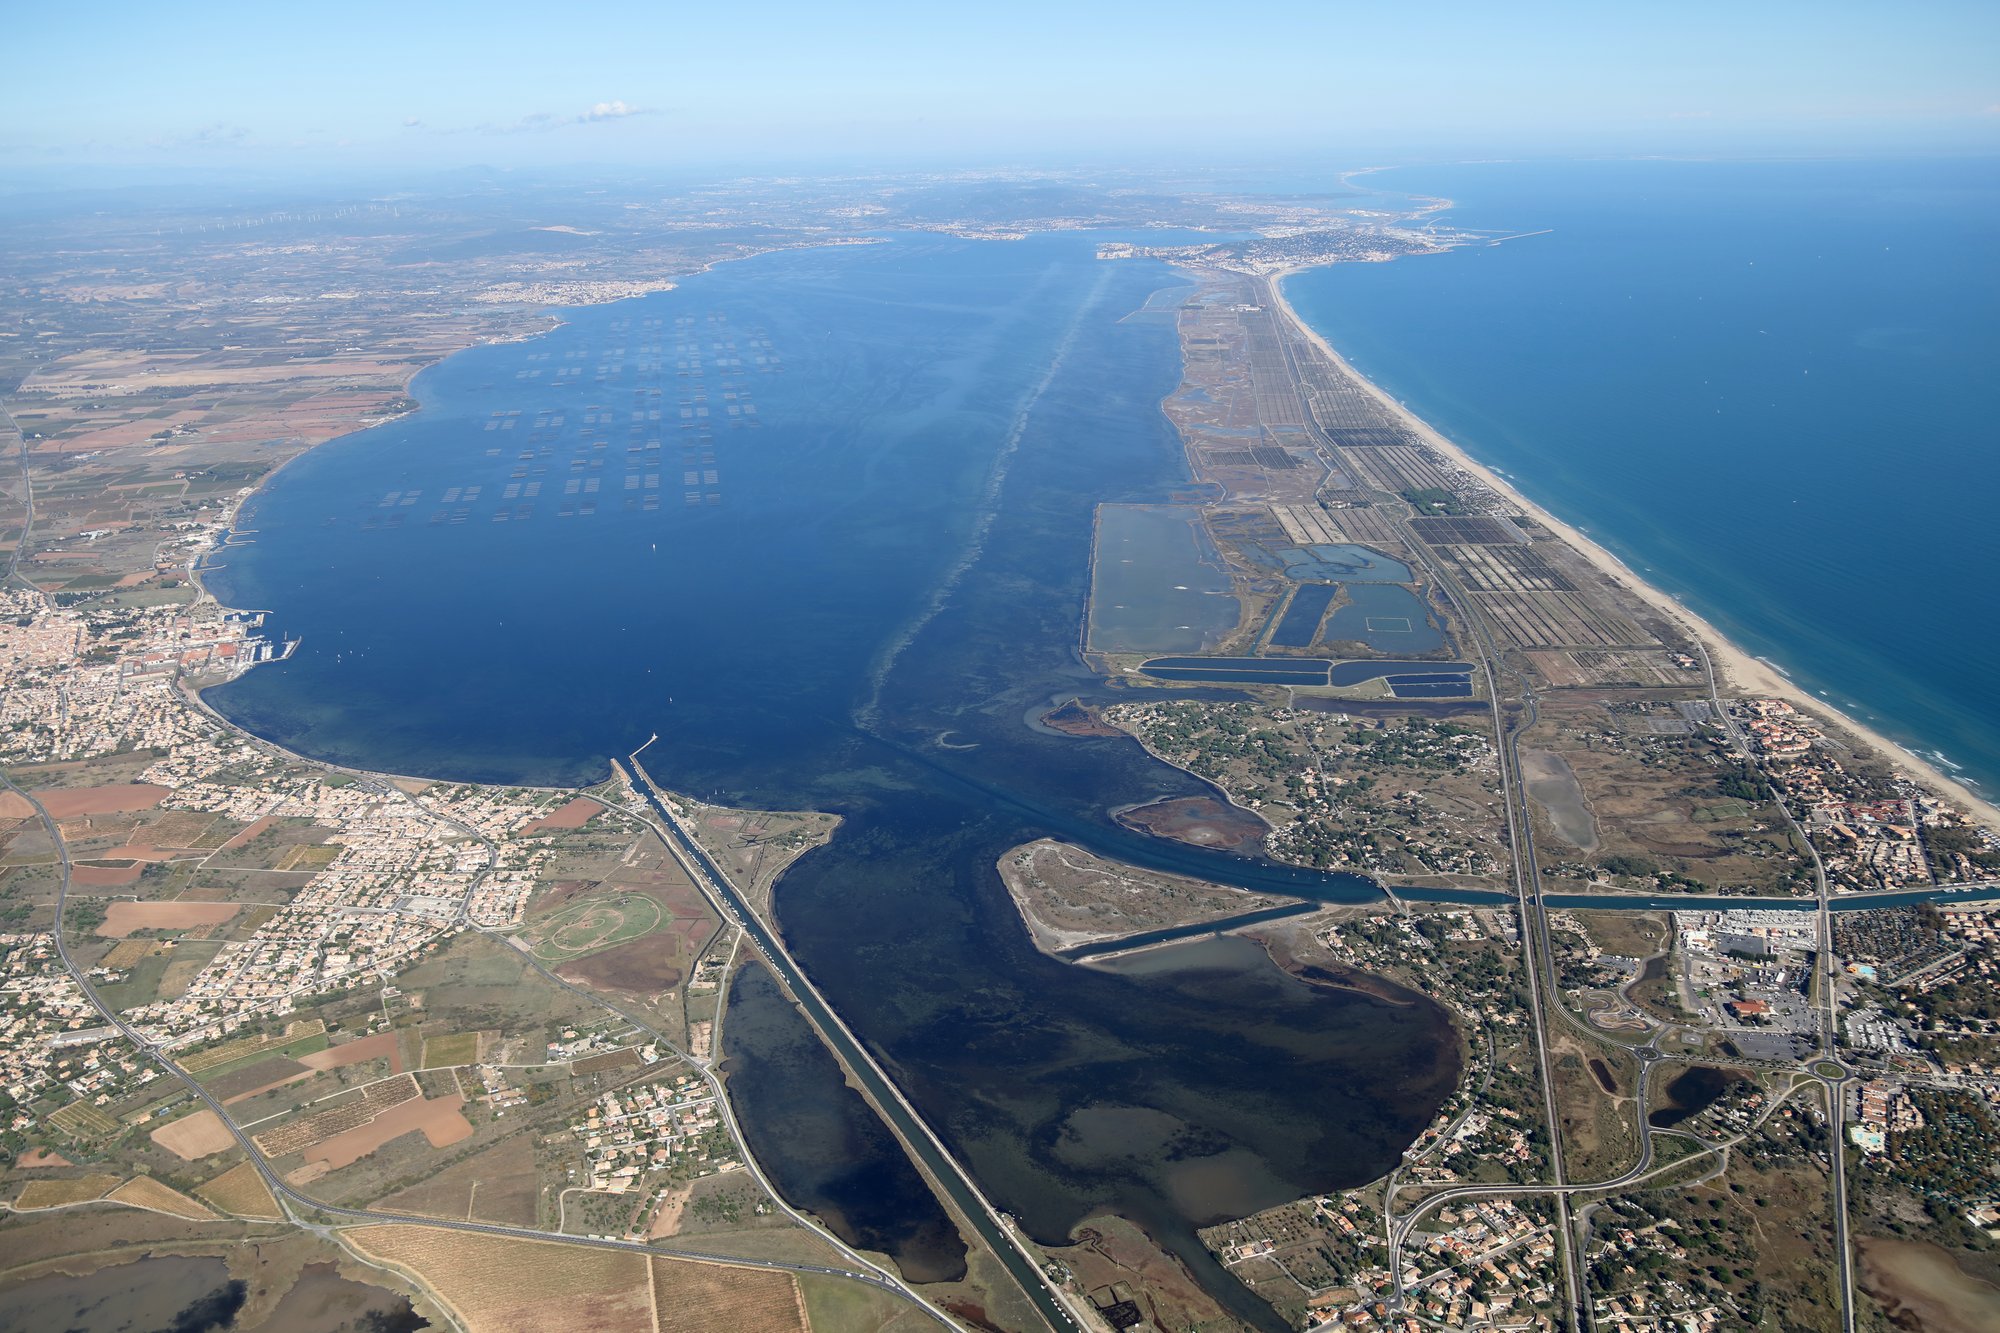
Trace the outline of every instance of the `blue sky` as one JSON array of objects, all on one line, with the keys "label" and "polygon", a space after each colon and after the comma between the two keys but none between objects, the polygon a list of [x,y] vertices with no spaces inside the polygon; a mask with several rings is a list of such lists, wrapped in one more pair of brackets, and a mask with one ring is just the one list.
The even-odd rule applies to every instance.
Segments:
[{"label": "blue sky", "polygon": [[677,166],[860,163],[1267,159],[1305,151],[1354,157],[1593,152],[1759,153],[2000,150],[2000,3],[1478,4],[1220,3],[796,3],[423,4],[290,5],[266,3],[18,5],[7,26],[11,60],[0,94],[0,164],[540,166],[568,162]]}]

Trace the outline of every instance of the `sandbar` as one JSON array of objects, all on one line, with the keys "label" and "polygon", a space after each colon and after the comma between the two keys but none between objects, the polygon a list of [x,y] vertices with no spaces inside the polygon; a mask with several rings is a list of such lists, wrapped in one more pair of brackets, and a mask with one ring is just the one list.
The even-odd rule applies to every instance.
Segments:
[{"label": "sandbar", "polygon": [[1276,270],[1264,279],[1274,308],[1339,369],[1419,437],[1563,539],[1605,577],[1626,588],[1684,628],[1704,646],[1720,678],[1718,686],[1734,693],[1781,698],[1861,739],[1926,784],[1961,804],[1978,821],[2000,828],[2000,808],[1919,755],[1808,692],[1768,664],[1734,644],[1701,615],[1638,576],[1624,562],[1580,530],[1556,517],[1359,372],[1296,312],[1284,295],[1283,280],[1311,265]]}]

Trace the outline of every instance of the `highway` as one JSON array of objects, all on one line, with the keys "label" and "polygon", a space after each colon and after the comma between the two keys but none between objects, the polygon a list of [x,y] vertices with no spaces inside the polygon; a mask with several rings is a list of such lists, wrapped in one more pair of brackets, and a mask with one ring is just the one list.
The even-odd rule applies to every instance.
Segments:
[{"label": "highway", "polygon": [[[867,1265],[864,1271],[709,1253],[688,1249],[665,1250],[640,1242],[562,1234],[474,1221],[431,1218],[329,1204],[298,1191],[282,1178],[218,1099],[101,998],[86,973],[69,954],[63,926],[72,876],[72,860],[57,823],[32,793],[20,787],[1,769],[0,784],[27,802],[44,825],[56,849],[60,871],[55,902],[56,922],[51,935],[62,965],[103,1020],[181,1084],[226,1127],[275,1198],[296,1223],[325,1236],[330,1228],[310,1215],[347,1222],[414,1225],[509,1238],[542,1241],[801,1273],[836,1276],[867,1283],[902,1298],[915,1297],[900,1281]],[[937,1312],[919,1299],[920,1306],[941,1319]]]},{"label": "highway", "polygon": [[[1838,1009],[1835,985],[1831,893],[1821,857],[1776,787],[1771,790],[1773,802],[1784,815],[1793,835],[1811,857],[1815,875],[1817,956],[1815,962],[1814,1001],[1820,1010],[1820,1051],[1807,1072],[1822,1083],[1825,1092],[1830,1139],[1829,1158],[1843,1333],[1856,1333],[1856,1305],[1845,1163],[1844,1084],[1851,1073],[1840,1060],[1836,1044]],[[1752,758],[1737,722],[1723,707],[1712,659],[1697,635],[1693,635],[1706,677],[1711,705],[1740,759]],[[1839,1070],[1837,1076],[1824,1073],[1827,1069]]]},{"label": "highway", "polygon": [[[892,1290],[923,1308],[945,1327],[954,1327],[951,1320],[892,1270],[883,1268],[856,1251],[819,1222],[788,1203],[748,1147],[733,1106],[710,1060],[698,1060],[680,1051],[680,1055],[710,1086],[717,1106],[740,1152],[745,1167],[773,1202],[799,1225],[819,1235],[856,1265],[853,1271],[801,1268],[796,1271],[837,1271]],[[489,869],[481,872],[468,887],[455,918],[460,925],[499,937],[512,947],[515,937],[472,921],[469,910],[472,893],[491,867],[500,864],[500,849],[494,841],[469,824],[443,815],[394,785],[370,777],[364,780],[388,797],[396,797],[457,828],[489,849]],[[611,1011],[663,1048],[676,1049],[667,1035],[607,996],[582,988],[560,977],[529,950],[517,949],[522,961],[548,983],[598,1007]],[[661,838],[678,857],[679,847],[665,839],[655,824],[620,805],[612,806],[638,826]],[[703,876],[693,876],[726,928],[731,913],[703,887]],[[721,1041],[720,1013],[713,1038],[718,1049]],[[676,1248],[670,1253],[701,1257]]]},{"label": "highway", "polygon": [[[1626,1185],[1645,1173],[1653,1154],[1652,1129],[1640,1115],[1641,1157],[1633,1169],[1615,1180],[1591,1186],[1571,1186],[1566,1179],[1559,1122],[1555,1112],[1543,997],[1571,1027],[1598,1036],[1564,1005],[1556,982],[1540,873],[1517,741],[1535,722],[1539,708],[1532,685],[1516,671],[1508,671],[1518,684],[1518,713],[1510,720],[1504,713],[1495,664],[1502,660],[1487,624],[1455,580],[1407,525],[1398,496],[1379,495],[1392,514],[1409,550],[1415,553],[1460,620],[1476,636],[1500,755],[1500,777],[1521,920],[1523,957],[1530,976],[1529,992],[1552,1152],[1553,1187],[1483,1188],[1447,1191],[1431,1198],[1398,1223],[1385,1205],[1385,1222],[1390,1230],[1392,1295],[1401,1306],[1400,1247],[1416,1218],[1443,1198],[1471,1194],[1539,1191],[1553,1194],[1557,1208],[1566,1295],[1578,1329],[1590,1328],[1591,1314],[1578,1283],[1573,1252],[1577,1240],[1570,1223],[1567,1202],[1569,1194]],[[1818,955],[1816,1004],[1820,1007],[1821,1055],[1801,1073],[1825,1087],[1832,1141],[1830,1174],[1843,1333],[1855,1333],[1855,1306],[1844,1153],[1842,1085],[1849,1073],[1837,1060],[1833,1043],[1838,1018],[1832,970],[1831,894],[1818,853],[1776,791],[1772,795],[1815,865]],[[1340,460],[1339,449],[1317,420],[1294,338],[1280,336],[1289,369],[1314,434],[1330,463]],[[1739,755],[1750,758],[1739,729],[1722,705],[1715,669],[1699,633],[1689,630],[1704,669],[1711,706]],[[1654,1062],[1660,1057],[1655,1038],[1635,1051],[1641,1062],[1639,1105],[1643,1108]],[[1266,279],[1269,307],[1287,309],[1273,279]]]},{"label": "highway", "polygon": [[[1550,954],[1524,785],[1520,782],[1516,739],[1536,717],[1532,691],[1522,681],[1522,712],[1511,727],[1505,715],[1495,664],[1501,656],[1482,615],[1405,521],[1401,497],[1380,494],[1385,512],[1393,514],[1406,546],[1419,559],[1462,623],[1474,632],[1499,754],[1502,804],[1507,816],[1512,872],[1521,924],[1521,942],[1548,1134],[1565,1302],[1575,1328],[1588,1329],[1590,1315],[1577,1274],[1574,1239],[1569,1217],[1561,1123],[1557,1112],[1543,1001],[1545,978],[1550,1002],[1560,1007]],[[1289,373],[1313,435],[1329,464],[1339,463],[1341,455],[1330,435],[1318,421],[1311,394],[1298,364],[1298,342],[1280,332]],[[1286,309],[1274,278],[1265,280],[1268,308]],[[1392,1305],[1402,1307],[1400,1268],[1392,1263]]]},{"label": "highway", "polygon": [[1401,1252],[1420,1217],[1453,1201],[1498,1196],[1575,1195],[1611,1191],[1637,1185],[1650,1177],[1671,1173],[1696,1161],[1701,1154],[1715,1153],[1725,1160],[1729,1150],[1740,1144],[1786,1105],[1792,1093],[1814,1081],[1809,1077],[1805,1077],[1778,1096],[1772,1097],[1750,1126],[1724,1140],[1712,1143],[1681,1130],[1656,1130],[1652,1133],[1688,1139],[1700,1145],[1700,1153],[1656,1166],[1652,1164],[1653,1148],[1650,1134],[1644,1141],[1642,1157],[1635,1165],[1615,1177],[1599,1182],[1573,1183],[1558,1187],[1541,1183],[1505,1184],[1475,1184],[1451,1186],[1427,1197],[1399,1220],[1391,1235],[1391,1268],[1399,1265]]},{"label": "highway", "polygon": [[728,917],[745,932],[769,966],[790,991],[818,1033],[864,1087],[899,1136],[1018,1285],[1050,1327],[1060,1333],[1086,1327],[1068,1307],[1015,1232],[884,1071],[816,989],[779,940],[735,890],[731,882],[668,807],[635,759],[615,761],[634,789],[660,817],[689,865],[708,881],[707,888],[725,904]]},{"label": "highway", "polygon": [[[866,1283],[912,1302],[949,1328],[954,1326],[949,1318],[889,1271],[880,1268],[785,1202],[763,1173],[746,1146],[731,1106],[711,1068],[691,1060],[713,1088],[747,1167],[781,1209],[825,1239],[853,1262],[855,1268],[845,1269],[709,1253],[687,1249],[661,1249],[637,1242],[577,1236],[463,1220],[427,1218],[326,1204],[295,1189],[280,1176],[226,1108],[161,1047],[144,1036],[104,1000],[68,950],[64,921],[72,882],[72,859],[60,828],[40,801],[0,768],[0,785],[25,800],[43,825],[58,855],[59,872],[51,937],[63,968],[100,1016],[219,1119],[290,1218],[323,1236],[329,1228],[299,1218],[296,1209],[355,1222],[431,1226],[457,1231],[679,1257],[725,1264],[841,1277]],[[18,575],[18,563],[35,518],[35,494],[25,441],[11,415],[0,409],[16,445],[22,483],[23,525],[0,581],[33,587]],[[610,1009],[671,1048],[670,1043],[621,1008],[571,986],[524,952],[522,957],[549,981]],[[475,830],[456,821],[450,821],[487,845],[497,865],[497,848]],[[356,774],[389,792],[401,791],[371,774]],[[457,915],[460,924],[469,924],[470,890]],[[197,694],[191,701],[207,710]]]}]

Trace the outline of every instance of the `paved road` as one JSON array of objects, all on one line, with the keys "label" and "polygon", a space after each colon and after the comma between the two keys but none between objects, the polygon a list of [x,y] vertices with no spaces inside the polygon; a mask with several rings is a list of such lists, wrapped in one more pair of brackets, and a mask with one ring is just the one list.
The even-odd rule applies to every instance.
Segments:
[{"label": "paved road", "polygon": [[328,1204],[300,1192],[285,1181],[215,1097],[162,1050],[103,1000],[68,950],[63,925],[71,882],[72,861],[58,826],[37,798],[0,770],[0,784],[29,803],[53,840],[59,859],[60,874],[55,906],[57,923],[51,935],[63,966],[106,1022],[185,1087],[228,1129],[278,1201],[309,1216],[293,1218],[311,1229],[324,1230],[324,1225],[311,1221],[311,1213],[344,1221],[427,1226],[464,1232],[710,1261],[718,1263],[842,1277],[864,1282],[901,1297],[911,1295],[901,1284],[877,1272],[852,1270],[679,1249],[668,1252],[640,1242],[574,1236],[480,1222],[429,1218]]},{"label": "paved road", "polygon": [[[1534,721],[1534,696],[1523,680],[1520,696],[1525,714],[1510,727],[1501,707],[1503,698],[1495,666],[1501,656],[1483,616],[1451,575],[1407,526],[1400,497],[1385,494],[1380,497],[1405,538],[1405,543],[1478,641],[1478,661],[1486,686],[1499,754],[1502,802],[1508,819],[1513,878],[1520,917],[1523,960],[1530,982],[1528,990],[1550,1150],[1560,1244],[1558,1250],[1566,1303],[1577,1328],[1589,1328],[1589,1314],[1577,1273],[1568,1207],[1561,1125],[1555,1106],[1547,1021],[1542,1008],[1545,975],[1552,1004],[1561,1005],[1549,956],[1547,929],[1524,787],[1519,781],[1516,737]],[[1297,341],[1279,330],[1289,371],[1311,429],[1328,461],[1340,458],[1338,447],[1317,420],[1306,378],[1299,366]],[[1393,1305],[1402,1307],[1400,1269],[1391,1264]],[[1282,309],[1275,278],[1270,279],[1266,307]]]},{"label": "paved road", "polygon": [[[1509,728],[1502,718],[1494,663],[1500,659],[1489,629],[1453,579],[1403,525],[1408,543],[1463,621],[1476,634],[1501,748],[1501,778],[1515,861],[1515,881],[1522,914],[1524,959],[1531,973],[1530,993],[1551,1139],[1557,1204],[1566,1242],[1571,1241],[1565,1197],[1574,1190],[1565,1184],[1559,1125],[1555,1117],[1541,993],[1546,985],[1550,1002],[1572,1026],[1584,1026],[1563,1004],[1555,981],[1542,888],[1523,782],[1519,778],[1518,737],[1534,723],[1538,705],[1532,687],[1520,679],[1521,717]],[[1829,1156],[1844,1333],[1855,1333],[1855,1309],[1852,1247],[1849,1238],[1841,1086],[1848,1074],[1826,1078],[1815,1068],[1807,1071],[1825,1087],[1833,1143]],[[1815,1002],[1821,1010],[1821,1061],[1839,1065],[1834,1042],[1837,1008],[1832,967],[1831,893],[1818,853],[1780,797],[1777,804],[1814,861],[1819,973]],[[1741,756],[1750,757],[1739,728],[1723,707],[1713,663],[1699,635],[1690,635],[1701,659],[1717,721]],[[1582,1300],[1568,1243],[1562,1248],[1568,1301],[1580,1328],[1589,1328],[1590,1312]],[[1311,396],[1306,392],[1293,340],[1280,338],[1311,420]],[[1651,1131],[1641,1117],[1642,1167],[1652,1156]],[[1313,428],[1331,457],[1338,457],[1338,449],[1314,419]],[[1650,1072],[1651,1060],[1642,1052],[1642,1087]],[[1393,1258],[1396,1237],[1392,1236],[1392,1274],[1400,1272]],[[1400,1298],[1400,1276],[1393,1279]]]},{"label": "paved road", "polygon": [[[1809,1072],[1822,1083],[1826,1095],[1831,1142],[1829,1156],[1843,1333],[1855,1333],[1856,1306],[1846,1180],[1843,1084],[1849,1074],[1839,1056],[1836,1043],[1838,1017],[1831,918],[1832,896],[1821,856],[1774,785],[1771,795],[1795,836],[1811,857],[1815,875],[1817,952],[1814,1003],[1820,1007],[1820,1050]],[[1735,719],[1724,709],[1712,660],[1697,634],[1693,636],[1707,682],[1711,706],[1740,759],[1751,761],[1750,750]],[[1830,1078],[1818,1073],[1821,1063],[1840,1068],[1840,1077]]]},{"label": "paved road", "polygon": [[[901,1279],[900,1275],[869,1260],[813,1218],[789,1205],[749,1148],[732,1104],[710,1060],[698,1060],[682,1052],[677,1052],[709,1084],[717,1106],[740,1150],[744,1166],[776,1205],[802,1227],[819,1235],[854,1264],[852,1270],[825,1270],[807,1267],[797,1271],[841,1272],[892,1290],[921,1307],[942,1325],[955,1327],[949,1317]],[[491,930],[472,920],[468,905],[481,880],[501,863],[498,844],[475,827],[440,813],[392,784],[372,778],[364,780],[387,796],[394,796],[455,827],[488,848],[489,866],[468,886],[455,918],[460,925],[500,937],[513,948],[513,938],[505,932]],[[517,949],[522,961],[550,984],[596,1007],[609,1010],[662,1047],[678,1051],[668,1036],[616,1001],[565,980],[527,949]],[[624,807],[611,802],[612,806],[658,838],[660,830]],[[710,899],[713,908],[726,925],[729,915],[720,899]],[[713,1038],[718,1049],[722,1039],[719,1014]],[[676,1248],[671,1254],[693,1254]]]},{"label": "paved road", "polygon": [[[1651,1176],[1668,1173],[1696,1160],[1703,1153],[1717,1153],[1719,1171],[1730,1150],[1740,1144],[1785,1106],[1792,1093],[1814,1081],[1809,1075],[1769,1101],[1754,1121],[1741,1132],[1714,1144],[1681,1130],[1651,1130],[1643,1136],[1641,1157],[1631,1168],[1608,1180],[1554,1186],[1542,1183],[1504,1184],[1471,1184],[1449,1187],[1425,1198],[1397,1221],[1390,1238],[1390,1271],[1400,1271],[1401,1255],[1416,1224],[1426,1214],[1455,1200],[1503,1196],[1553,1195],[1559,1198],[1616,1190],[1639,1183]],[[1688,1139],[1700,1145],[1699,1153],[1657,1166],[1653,1165],[1655,1135]],[[1655,1062],[1643,1063],[1638,1100],[1643,1106],[1646,1095],[1646,1081]]]},{"label": "paved road", "polygon": [[725,904],[727,915],[744,931],[774,972],[783,980],[821,1036],[861,1082],[903,1140],[997,1258],[1051,1328],[1063,1333],[1086,1327],[1070,1310],[1013,1230],[854,1035],[793,960],[782,943],[732,887],[730,881],[669,808],[635,761],[615,761],[639,794],[660,817],[685,856],[709,882],[708,889]]}]

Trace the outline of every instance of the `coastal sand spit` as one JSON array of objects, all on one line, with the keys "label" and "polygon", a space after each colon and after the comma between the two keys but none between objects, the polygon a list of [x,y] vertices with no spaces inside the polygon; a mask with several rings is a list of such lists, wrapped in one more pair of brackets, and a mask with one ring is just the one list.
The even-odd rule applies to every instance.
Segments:
[{"label": "coastal sand spit", "polygon": [[1964,806],[1978,821],[2000,829],[2000,809],[1926,760],[1814,696],[1765,663],[1735,645],[1692,609],[1646,582],[1609,551],[1526,496],[1363,375],[1297,314],[1283,293],[1283,280],[1309,266],[1280,269],[1265,279],[1274,307],[1333,363],[1427,443],[1566,541],[1608,578],[1620,584],[1689,631],[1705,645],[1727,691],[1781,698],[1866,742],[1928,786]]}]

